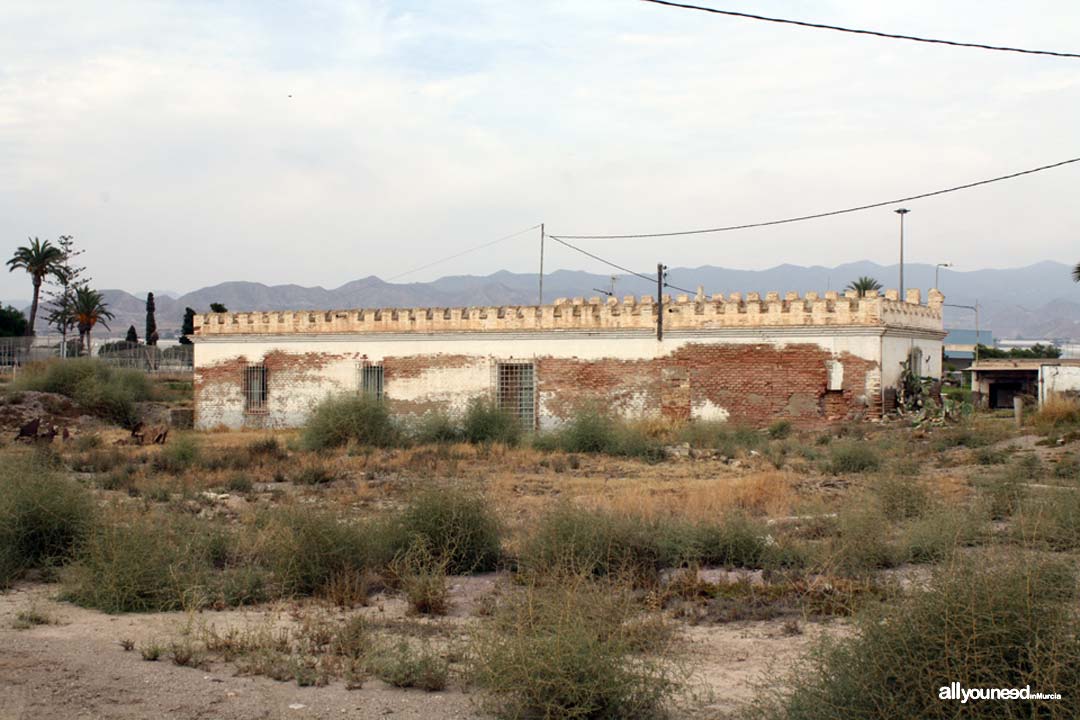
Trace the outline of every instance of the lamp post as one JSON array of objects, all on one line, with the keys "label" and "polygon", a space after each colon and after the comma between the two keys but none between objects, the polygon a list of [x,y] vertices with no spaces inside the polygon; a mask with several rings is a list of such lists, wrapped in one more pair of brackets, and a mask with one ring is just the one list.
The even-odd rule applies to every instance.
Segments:
[{"label": "lamp post", "polygon": [[947,268],[952,267],[952,263],[937,263],[935,267],[935,281],[934,288],[940,290],[939,279],[939,275],[938,275],[940,268],[944,267]]},{"label": "lamp post", "polygon": [[911,211],[905,208],[900,208],[893,211],[900,215],[900,250],[899,273],[899,296],[902,302],[905,296],[904,287],[904,216]]}]

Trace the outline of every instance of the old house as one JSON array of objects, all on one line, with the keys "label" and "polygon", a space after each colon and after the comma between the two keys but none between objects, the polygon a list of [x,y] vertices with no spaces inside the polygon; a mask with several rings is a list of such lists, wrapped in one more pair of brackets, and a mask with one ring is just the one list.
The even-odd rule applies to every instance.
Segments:
[{"label": "old house", "polygon": [[886,409],[906,360],[923,376],[940,377],[943,332],[941,293],[932,289],[925,305],[917,289],[900,299],[895,290],[860,298],[853,293],[778,293],[664,298],[662,305],[650,297],[560,300],[544,306],[219,313],[197,316],[195,337],[195,420],[197,428],[299,426],[317,401],[334,393],[369,393],[386,401],[395,413],[419,415],[432,410],[461,412],[473,397],[489,396],[532,428],[554,427],[588,402],[624,415],[725,420],[763,425],[783,417],[801,426],[837,419],[880,416]]}]

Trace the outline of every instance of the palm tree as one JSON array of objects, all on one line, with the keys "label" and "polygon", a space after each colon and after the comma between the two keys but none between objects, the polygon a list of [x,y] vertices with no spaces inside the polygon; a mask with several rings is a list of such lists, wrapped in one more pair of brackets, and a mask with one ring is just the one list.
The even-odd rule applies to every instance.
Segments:
[{"label": "palm tree", "polygon": [[862,276],[850,283],[845,289],[850,291],[853,290],[857,292],[859,297],[865,297],[869,292],[881,290],[882,286],[876,279],[868,276]]},{"label": "palm tree", "polygon": [[1072,274],[1074,282],[1080,283],[1080,262],[1073,268]]},{"label": "palm tree", "polygon": [[106,320],[110,320],[115,317],[108,309],[108,304],[104,302],[101,293],[86,286],[76,287],[73,310],[80,336],[80,342],[84,345],[86,353],[90,355],[90,334],[93,327],[100,322],[105,328],[109,329]]},{"label": "palm tree", "polygon": [[40,290],[44,277],[56,273],[64,258],[62,250],[58,247],[51,244],[49,240],[42,242],[36,237],[29,239],[30,245],[17,248],[12,258],[7,261],[9,272],[22,268],[32,276],[33,286],[33,298],[26,333],[27,337],[34,335],[34,328],[39,302]]}]

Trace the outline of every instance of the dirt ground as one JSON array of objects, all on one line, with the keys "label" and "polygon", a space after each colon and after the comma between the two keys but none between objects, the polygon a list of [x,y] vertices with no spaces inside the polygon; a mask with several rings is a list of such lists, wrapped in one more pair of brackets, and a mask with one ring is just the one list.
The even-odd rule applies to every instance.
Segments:
[{"label": "dirt ground", "polygon": [[[23,582],[0,598],[0,720],[130,718],[164,718],[232,720],[363,718],[484,718],[474,696],[455,683],[442,692],[396,689],[376,679],[366,678],[361,689],[347,689],[341,680],[324,687],[298,687],[296,683],[238,675],[235,668],[219,661],[202,668],[181,667],[164,658],[155,662],[144,661],[137,647],[155,641],[167,642],[200,623],[217,627],[272,621],[288,613],[282,605],[240,611],[109,615],[56,600],[57,585]],[[679,654],[693,671],[694,717],[724,717],[741,702],[753,700],[754,684],[787,668],[823,632],[843,631],[843,621],[801,624],[801,635],[786,634],[783,620],[684,627],[678,637]],[[451,578],[452,611],[441,623],[468,623],[476,600],[494,586],[494,576]],[[380,597],[361,612],[392,618],[405,618],[405,602],[398,598]],[[15,630],[18,614],[29,609],[44,614],[52,623]],[[136,650],[124,651],[121,640],[135,641]]]}]

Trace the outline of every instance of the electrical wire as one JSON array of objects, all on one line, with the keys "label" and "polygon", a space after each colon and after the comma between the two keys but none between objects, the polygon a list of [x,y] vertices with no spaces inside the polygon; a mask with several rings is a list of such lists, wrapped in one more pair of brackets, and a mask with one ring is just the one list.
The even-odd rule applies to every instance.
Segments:
[{"label": "electrical wire", "polygon": [[652,233],[594,235],[561,235],[563,239],[632,239],[683,236],[733,231],[785,224],[828,217],[871,209],[937,196],[1019,177],[1080,162],[1080,157],[1079,157],[1010,174],[930,192],[838,210],[777,220],[737,225],[681,231]]},{"label": "electrical wire", "polygon": [[[547,237],[554,240],[570,249],[585,255],[602,263],[649,282],[656,282],[657,278],[633,271],[623,266],[608,260],[574,245],[557,236],[549,234]],[[696,294],[696,292],[668,283],[665,277],[662,281],[664,287],[673,289],[689,294]]]},{"label": "electrical wire", "polygon": [[405,276],[434,266],[470,253],[505,241],[514,238],[531,231],[540,228],[540,223],[533,226],[503,237],[502,237],[445,257],[387,278],[385,282],[390,282]]},{"label": "electrical wire", "polygon": [[936,39],[845,27],[764,16],[748,13],[725,10],[666,0],[642,0],[648,3],[676,8],[700,11],[708,13],[796,26],[815,29],[820,29],[892,39],[944,45],[948,46],[996,51],[1070,58],[1080,58],[1080,54],[1072,53],[1029,49]]}]

